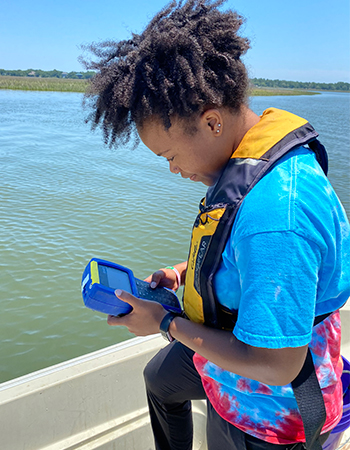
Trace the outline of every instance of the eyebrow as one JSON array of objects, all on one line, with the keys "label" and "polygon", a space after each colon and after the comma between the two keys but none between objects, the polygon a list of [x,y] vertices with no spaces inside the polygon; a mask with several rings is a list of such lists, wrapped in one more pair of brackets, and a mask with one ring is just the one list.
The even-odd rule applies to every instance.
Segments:
[{"label": "eyebrow", "polygon": [[156,155],[158,156],[165,156],[163,155],[170,151],[170,149],[166,150],[164,152],[160,152],[160,153]]}]

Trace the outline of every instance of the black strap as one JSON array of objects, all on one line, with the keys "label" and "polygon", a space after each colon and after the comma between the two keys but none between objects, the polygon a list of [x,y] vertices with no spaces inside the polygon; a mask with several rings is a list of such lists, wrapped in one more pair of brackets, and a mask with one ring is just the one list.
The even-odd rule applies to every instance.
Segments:
[{"label": "black strap", "polygon": [[[307,450],[323,450],[319,439],[324,424],[326,420],[326,412],[322,392],[316,374],[310,349],[308,347],[308,352],[303,366],[299,374],[293,382],[291,383],[303,423]],[[332,312],[315,317],[313,326],[316,326],[329,316]]]},{"label": "black strap", "polygon": [[333,313],[335,311],[331,311],[333,312],[326,313],[322,315],[316,316],[313,323],[313,327],[315,327],[317,325]]},{"label": "black strap", "polygon": [[292,383],[291,383],[301,416],[303,422],[306,442],[306,450],[323,450],[319,438],[324,424],[326,420],[326,412],[322,393],[316,374],[310,349],[308,351],[305,362],[301,371]]},{"label": "black strap", "polygon": [[327,176],[328,170],[328,156],[324,146],[316,139],[308,143],[309,148],[313,151],[315,152],[317,161],[321,166],[326,176]]}]

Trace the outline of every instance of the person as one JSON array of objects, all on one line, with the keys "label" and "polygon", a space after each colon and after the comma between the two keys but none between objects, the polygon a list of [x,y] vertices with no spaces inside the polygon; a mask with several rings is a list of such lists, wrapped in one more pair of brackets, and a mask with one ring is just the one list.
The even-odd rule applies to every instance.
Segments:
[{"label": "person", "polygon": [[[89,118],[93,127],[101,126],[106,144],[123,146],[134,135],[154,153],[168,161],[171,172],[209,186],[193,228],[188,261],[158,270],[147,279],[152,287],[165,286],[174,290],[184,285],[184,315],[177,315],[167,311],[160,304],[139,299],[119,289],[115,294],[134,308],[124,317],[107,317],[110,326],[126,326],[131,332],[141,336],[162,332],[171,341],[149,362],[144,372],[151,420],[156,450],[192,449],[193,431],[190,400],[207,399],[207,440],[209,449],[284,449],[319,448],[341,417],[342,403],[339,309],[350,295],[349,225],[345,212],[326,176],[327,162],[325,150],[317,139],[317,134],[307,120],[271,107],[259,117],[248,105],[249,79],[242,57],[250,46],[248,39],[239,34],[244,19],[234,11],[220,9],[224,1],[189,0],[184,2],[173,1],[156,15],[141,34],[133,34],[131,39],[118,42],[110,41],[89,46],[97,60],[84,62],[87,68],[96,72],[84,101],[92,108]],[[322,402],[311,415],[325,413],[313,428],[305,425],[305,409],[298,390],[304,383],[300,376],[311,357],[311,379],[315,379]],[[307,406],[314,404],[313,397],[306,399]]]}]

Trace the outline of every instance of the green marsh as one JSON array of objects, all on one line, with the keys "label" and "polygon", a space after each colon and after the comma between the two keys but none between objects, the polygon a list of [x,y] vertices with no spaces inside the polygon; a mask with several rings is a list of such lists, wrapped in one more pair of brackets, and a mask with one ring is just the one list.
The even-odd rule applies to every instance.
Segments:
[{"label": "green marsh", "polygon": [[[76,92],[85,92],[88,86],[88,81],[83,79],[77,79],[45,78],[8,76],[0,76],[0,89],[36,91]],[[257,88],[253,86],[251,90],[250,96],[271,96],[282,95],[286,96],[305,95],[314,95],[318,93],[305,90],[297,89],[267,88]]]}]

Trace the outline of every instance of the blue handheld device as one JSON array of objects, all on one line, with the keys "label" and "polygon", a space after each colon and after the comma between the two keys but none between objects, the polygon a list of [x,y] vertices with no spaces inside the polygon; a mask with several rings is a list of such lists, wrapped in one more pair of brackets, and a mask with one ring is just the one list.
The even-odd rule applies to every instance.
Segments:
[{"label": "blue handheld device", "polygon": [[117,264],[93,257],[86,267],[83,274],[81,287],[84,304],[91,309],[107,314],[115,316],[125,315],[131,312],[132,308],[129,304],[117,298],[114,293],[115,289],[122,289],[141,299],[156,301],[162,304],[165,309],[181,314],[181,307],[178,299],[176,295],[172,290],[162,287],[151,289],[148,282],[135,278],[132,271],[127,268]]}]

